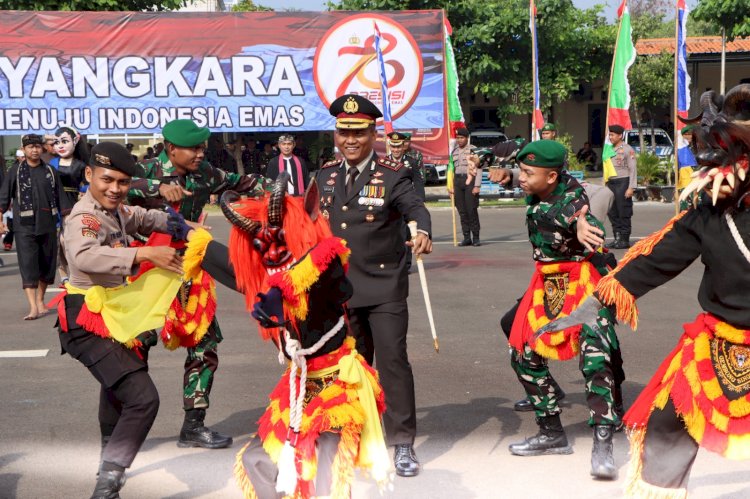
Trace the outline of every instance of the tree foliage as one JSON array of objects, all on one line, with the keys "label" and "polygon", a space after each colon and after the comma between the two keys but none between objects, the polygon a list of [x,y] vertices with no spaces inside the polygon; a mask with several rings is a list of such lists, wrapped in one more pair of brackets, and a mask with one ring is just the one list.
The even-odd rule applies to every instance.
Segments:
[{"label": "tree foliage", "polygon": [[0,0],[0,10],[22,10],[45,11],[152,11],[175,10],[193,1],[189,0],[162,0],[158,1],[150,0]]},{"label": "tree foliage", "polygon": [[634,108],[639,111],[663,107],[670,105],[673,97],[674,79],[674,58],[672,54],[665,52],[658,55],[636,57],[636,61],[629,71],[630,90]]},{"label": "tree foliage", "polygon": [[693,13],[695,18],[726,30],[726,38],[730,41],[737,37],[743,37],[750,36],[750,0],[701,0]]},{"label": "tree foliage", "polygon": [[[329,3],[330,8],[349,10],[393,10],[439,8],[445,9],[453,29],[452,37],[460,79],[464,88],[498,98],[500,103],[497,111],[502,124],[507,124],[511,115],[528,113],[532,111],[531,71],[531,42],[528,25],[528,0],[487,0],[482,2],[453,0],[343,0],[338,4]],[[614,26],[607,25],[599,7],[583,10],[574,7],[571,0],[538,0],[539,77],[542,94],[542,106],[546,108],[569,97],[583,83],[603,78],[608,74],[614,42]]]},{"label": "tree foliage", "polygon": [[235,12],[244,12],[267,11],[271,11],[274,9],[264,6],[255,4],[254,0],[242,0],[237,3],[233,5],[231,10]]}]

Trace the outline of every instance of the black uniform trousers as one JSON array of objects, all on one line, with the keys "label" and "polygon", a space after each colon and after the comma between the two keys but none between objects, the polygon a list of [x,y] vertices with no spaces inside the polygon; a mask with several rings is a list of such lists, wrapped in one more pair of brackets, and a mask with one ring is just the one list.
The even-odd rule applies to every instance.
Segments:
[{"label": "black uniform trousers", "polygon": [[372,306],[352,308],[348,309],[348,315],[351,334],[356,340],[356,348],[369,364],[373,366],[373,359],[377,361],[376,367],[385,394],[386,408],[383,419],[388,445],[413,444],[416,433],[416,410],[413,373],[407,353],[408,309],[406,299]]},{"label": "black uniform trousers", "polygon": [[109,339],[102,338],[79,327],[75,322],[83,302],[83,295],[67,295],[65,299],[68,324],[68,332],[58,331],[63,353],[67,353],[83,364],[101,385],[99,411],[99,421],[102,437],[110,437],[102,452],[102,461],[115,464],[125,468],[129,468],[152,426],[159,408],[159,398],[157,390],[148,373],[147,362],[138,357],[135,352]]},{"label": "black uniform trousers", "polygon": [[33,226],[25,226],[19,223],[15,228],[15,237],[19,268],[21,275],[23,288],[37,288],[40,281],[49,284],[54,283],[57,263],[58,241],[56,231],[35,235]]},{"label": "black uniform trousers", "polygon": [[609,189],[613,192],[614,196],[613,202],[608,214],[611,223],[615,234],[620,234],[625,238],[629,238],[631,233],[631,221],[633,214],[633,201],[632,197],[626,199],[625,194],[629,186],[630,179],[625,177],[611,178],[606,184]]},{"label": "black uniform trousers", "polygon": [[689,476],[698,452],[699,446],[686,430],[685,423],[676,413],[673,403],[670,399],[662,410],[654,409],[647,423],[641,459],[643,464],[641,475],[641,479],[648,484],[664,488],[675,489],[686,489],[688,484]]},{"label": "black uniform trousers", "polygon": [[480,226],[478,213],[479,197],[471,193],[474,187],[473,181],[470,185],[466,185],[467,175],[463,174],[456,174],[454,177],[454,188],[455,204],[459,214],[463,234],[465,239],[469,239],[472,234],[475,238],[479,238]]}]

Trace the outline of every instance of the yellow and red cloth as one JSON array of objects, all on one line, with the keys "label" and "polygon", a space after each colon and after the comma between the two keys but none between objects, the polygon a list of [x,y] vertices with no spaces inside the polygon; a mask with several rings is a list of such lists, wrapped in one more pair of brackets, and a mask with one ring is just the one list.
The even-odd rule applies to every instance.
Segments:
[{"label": "yellow and red cloth", "polygon": [[[593,264],[586,260],[579,262],[568,261],[551,263],[538,262],[528,288],[521,301],[511,330],[510,345],[518,351],[522,351],[526,343],[537,353],[543,357],[558,360],[567,360],[577,355],[580,349],[579,340],[582,325],[575,326],[550,334],[546,334],[533,341],[534,332],[553,320],[569,315],[593,292],[601,277]],[[563,302],[556,316],[549,317],[545,305],[545,299],[549,300],[558,295]]]},{"label": "yellow and red cloth", "polygon": [[[636,430],[645,428],[653,408],[663,408],[670,398],[679,416],[684,420],[687,430],[694,440],[702,447],[731,459],[750,459],[750,392],[730,400],[721,385],[716,369],[723,369],[712,361],[712,346],[715,341],[724,340],[743,350],[750,345],[750,330],[737,329],[707,313],[700,313],[694,322],[684,325],[684,332],[677,346],[666,359],[626,415],[624,420],[628,426]],[[748,367],[750,371],[750,358],[748,358]]]},{"label": "yellow and red cloth", "polygon": [[[348,336],[340,348],[330,353],[309,360],[307,380],[335,375],[336,379],[322,389],[305,407],[295,450],[298,478],[294,498],[314,497],[314,483],[317,470],[316,441],[322,432],[336,432],[342,437],[333,463],[331,497],[350,498],[350,490],[355,466],[369,470],[376,480],[384,479],[390,464],[380,428],[380,416],[385,410],[384,393],[379,383],[377,374],[354,349],[354,339]],[[270,402],[259,422],[258,434],[265,450],[273,462],[277,463],[288,436],[290,391],[287,370],[269,396]],[[246,497],[257,497],[241,460],[247,445],[236,455],[235,476]]]}]

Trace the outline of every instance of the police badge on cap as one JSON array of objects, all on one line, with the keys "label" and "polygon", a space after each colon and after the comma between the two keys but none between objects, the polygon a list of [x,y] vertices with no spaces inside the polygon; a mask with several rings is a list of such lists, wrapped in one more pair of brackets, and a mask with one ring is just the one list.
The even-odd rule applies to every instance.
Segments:
[{"label": "police badge on cap", "polygon": [[382,117],[382,113],[372,102],[365,98],[355,94],[346,94],[333,101],[329,108],[329,113],[336,118],[336,128],[343,129],[364,129],[374,125],[377,119]]},{"label": "police badge on cap", "polygon": [[89,162],[92,167],[103,167],[109,169],[116,170],[132,177],[136,172],[136,164],[130,152],[122,145],[112,142],[101,142],[92,148]]}]

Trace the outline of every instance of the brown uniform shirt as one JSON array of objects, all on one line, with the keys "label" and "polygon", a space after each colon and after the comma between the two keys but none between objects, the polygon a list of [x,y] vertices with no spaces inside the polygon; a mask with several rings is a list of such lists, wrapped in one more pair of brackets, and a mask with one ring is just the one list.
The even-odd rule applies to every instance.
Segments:
[{"label": "brown uniform shirt", "polygon": [[616,173],[616,178],[624,177],[629,178],[629,188],[635,188],[637,185],[637,166],[635,152],[631,146],[630,146],[623,141],[615,147],[615,155],[612,160]]},{"label": "brown uniform shirt", "polygon": [[154,231],[166,232],[168,214],[157,210],[147,210],[141,207],[120,205],[115,213],[105,209],[96,201],[89,191],[78,201],[65,221],[64,232],[64,246],[69,268],[69,279],[72,286],[83,289],[87,289],[95,285],[111,288],[123,284],[125,277],[134,274],[138,267],[134,262],[137,249],[128,247],[128,236],[136,233],[149,234]]}]

